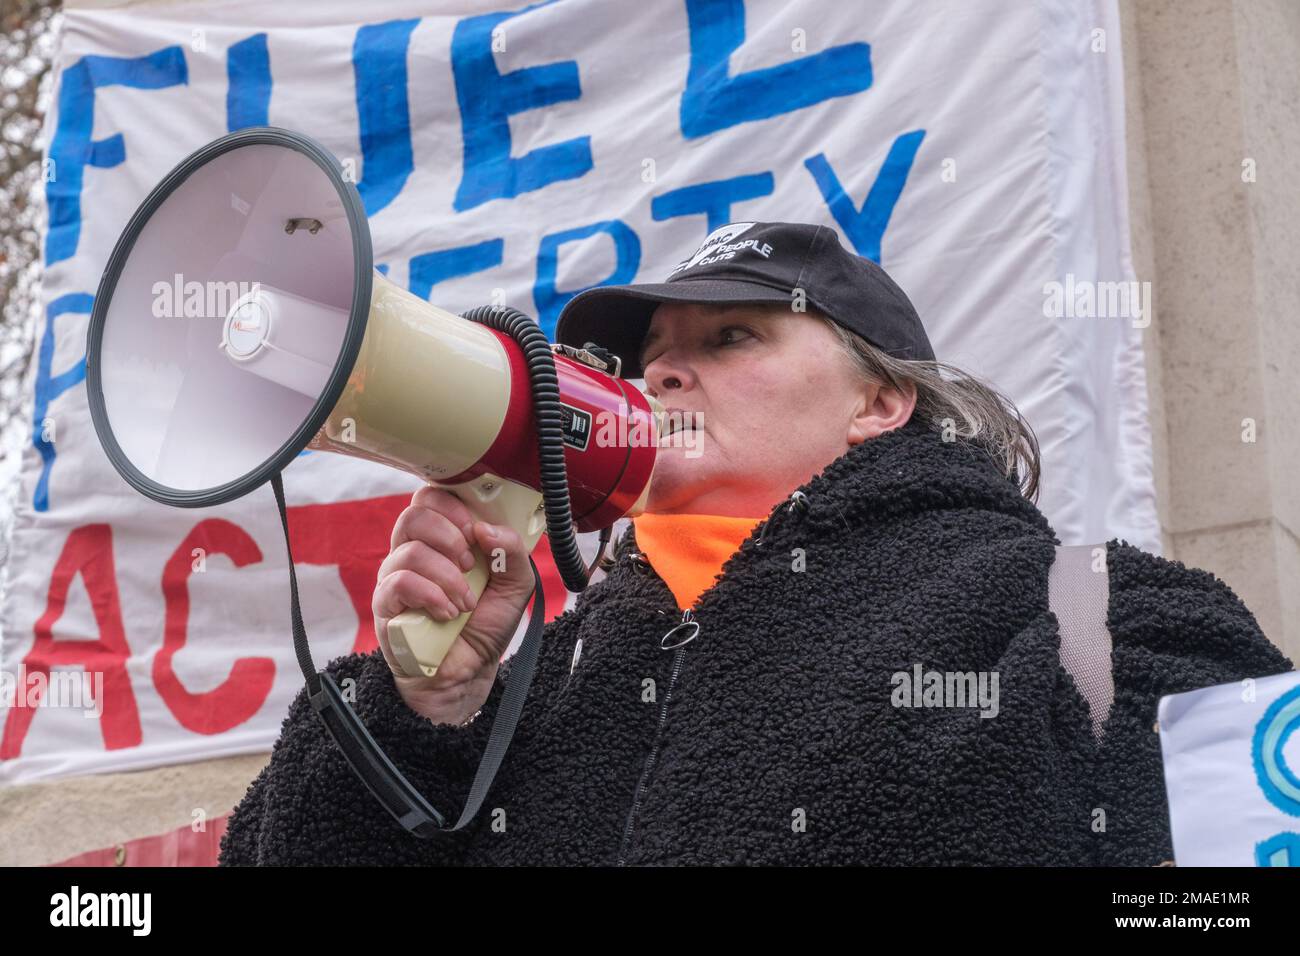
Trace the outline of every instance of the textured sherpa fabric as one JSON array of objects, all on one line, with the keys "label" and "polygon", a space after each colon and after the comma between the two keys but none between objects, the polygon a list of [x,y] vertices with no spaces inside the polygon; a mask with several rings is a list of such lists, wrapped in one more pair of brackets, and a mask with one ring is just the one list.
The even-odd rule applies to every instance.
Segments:
[{"label": "textured sherpa fabric", "polygon": [[[537,674],[511,748],[480,814],[466,830],[425,840],[407,834],[362,787],[301,693],[290,708],[271,759],[234,812],[222,843],[221,864],[612,864],[1155,865],[1172,857],[1158,736],[1153,729],[1158,699],[1165,694],[1291,669],[1238,598],[1218,578],[1112,540],[1107,546],[1116,699],[1100,747],[1093,740],[1086,705],[1060,663],[1056,620],[1048,610],[1048,576],[1055,537],[1045,518],[981,452],[914,423],[853,447],[778,506],[741,546],[694,608],[699,634],[681,648],[661,650],[661,638],[681,619],[669,590],[637,553],[633,530],[620,539],[615,567],[546,628]],[[491,727],[506,668],[480,717],[466,728],[432,724],[406,708],[379,652],[336,659],[327,668],[337,681],[355,680],[356,710],[390,757],[444,815],[456,820]],[[929,671],[998,674],[997,716],[982,718],[978,707],[894,707],[895,673]]]}]

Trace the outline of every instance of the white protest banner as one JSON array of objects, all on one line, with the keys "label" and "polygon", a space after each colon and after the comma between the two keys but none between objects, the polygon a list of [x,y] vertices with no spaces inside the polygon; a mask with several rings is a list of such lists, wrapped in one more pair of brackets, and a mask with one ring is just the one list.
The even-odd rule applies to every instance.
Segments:
[{"label": "white protest banner", "polygon": [[1300,867],[1300,742],[1300,671],[1164,696],[1157,709],[1175,861],[1178,866],[1227,866]]},{"label": "white protest banner", "polygon": [[[299,130],[326,145],[355,176],[374,238],[375,260],[393,281],[454,312],[497,301],[535,315],[548,335],[569,298],[592,285],[660,280],[716,226],[735,220],[819,222],[836,228],[847,246],[880,262],[912,296],[940,358],[991,380],[1020,406],[1042,439],[1045,467],[1041,506],[1066,544],[1117,537],[1158,550],[1140,330],[1151,316],[1129,261],[1120,39],[1115,0],[847,3],[818,0],[678,0],[656,3],[562,0],[526,6],[465,0],[441,11],[416,0],[295,4],[207,0],[78,5],[67,6],[48,133],[45,317],[36,358],[32,440],[25,452],[6,578],[0,665],[29,691],[0,713],[0,783],[124,769],[269,749],[301,677],[292,659],[283,543],[270,488],[207,511],[173,510],[135,495],[112,469],[93,433],[84,387],[85,330],[102,269],[127,219],[157,181],[193,150],[232,130],[264,124]],[[311,452],[284,473],[307,624],[317,662],[375,645],[367,604],[393,520],[417,482],[372,464]],[[103,682],[98,719],[38,689],[53,673],[89,670]],[[565,600],[552,569],[547,611],[557,613]]]}]

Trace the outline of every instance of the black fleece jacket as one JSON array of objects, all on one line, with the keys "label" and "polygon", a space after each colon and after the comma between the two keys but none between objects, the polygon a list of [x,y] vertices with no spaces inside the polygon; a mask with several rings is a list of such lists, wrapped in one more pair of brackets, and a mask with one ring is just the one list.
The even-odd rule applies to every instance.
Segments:
[{"label": "black fleece jacket", "polygon": [[[621,537],[613,569],[545,628],[536,677],[510,750],[478,817],[465,830],[425,840],[409,835],[379,806],[349,769],[302,693],[293,702],[270,760],[233,813],[221,849],[220,864],[613,864],[1154,865],[1173,857],[1155,716],[1161,695],[1292,669],[1232,591],[1216,577],[1114,540],[1107,544],[1115,701],[1099,747],[1091,734],[1087,706],[1059,662],[1057,622],[1048,609],[1047,584],[1055,537],[1045,518],[981,451],[913,423],[855,446],[779,505],[741,546],[693,609],[700,631],[683,647],[661,650],[661,639],[682,617],[667,586],[636,551],[634,530]],[[433,724],[404,705],[380,652],[338,658],[327,667],[337,681],[355,680],[356,711],[396,764],[453,821],[460,811],[495,717],[508,662],[479,719],[466,727]],[[982,718],[980,707],[894,707],[895,674],[922,671],[997,673],[997,716]]]}]

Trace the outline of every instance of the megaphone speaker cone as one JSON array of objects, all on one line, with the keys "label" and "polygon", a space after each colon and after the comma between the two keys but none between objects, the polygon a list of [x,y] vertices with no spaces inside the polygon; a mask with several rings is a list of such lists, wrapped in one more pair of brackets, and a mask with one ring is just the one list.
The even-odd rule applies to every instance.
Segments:
[{"label": "megaphone speaker cone", "polygon": [[321,427],[343,389],[364,338],[374,276],[370,237],[361,200],[332,154],[306,136],[282,129],[254,128],[224,136],[186,158],[147,196],[117,243],[97,291],[88,333],[87,386],[93,423],[111,462],[130,484],[145,495],[170,505],[192,507],[215,505],[246,494],[287,465]]}]

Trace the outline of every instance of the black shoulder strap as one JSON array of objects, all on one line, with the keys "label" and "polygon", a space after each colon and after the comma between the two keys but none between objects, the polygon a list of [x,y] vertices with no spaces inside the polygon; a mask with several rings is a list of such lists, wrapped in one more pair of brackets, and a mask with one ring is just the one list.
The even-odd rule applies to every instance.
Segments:
[{"label": "black shoulder strap", "polygon": [[1058,620],[1060,637],[1060,660],[1066,671],[1070,673],[1089,707],[1094,736],[1099,741],[1113,702],[1112,641],[1107,625],[1109,593],[1105,543],[1097,545],[1057,546],[1054,561],[1049,573],[1049,607]]},{"label": "black shoulder strap", "polygon": [[535,579],[534,602],[522,644],[512,656],[507,680],[486,747],[463,810],[456,824],[448,827],[442,814],[432,807],[383,752],[352,709],[328,673],[318,673],[312,661],[302,619],[281,474],[277,473],[271,480],[284,530],[289,564],[291,617],[296,655],[307,684],[310,701],[349,764],[368,789],[402,826],[419,836],[426,837],[463,828],[474,818],[489,790],[509,746],[534,676],[545,618],[544,595],[539,571],[529,557]]}]

